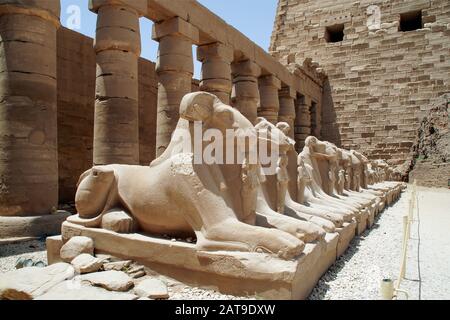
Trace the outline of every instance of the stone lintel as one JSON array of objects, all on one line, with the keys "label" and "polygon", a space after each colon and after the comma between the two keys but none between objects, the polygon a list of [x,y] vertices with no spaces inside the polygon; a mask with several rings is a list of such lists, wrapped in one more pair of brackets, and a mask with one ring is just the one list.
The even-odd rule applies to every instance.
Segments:
[{"label": "stone lintel", "polygon": [[176,17],[166,20],[160,23],[154,23],[152,31],[152,40],[158,41],[162,38],[169,35],[177,35],[189,39],[193,44],[197,44],[199,41],[199,30],[191,24],[182,19],[178,17]]},{"label": "stone lintel", "polygon": [[140,16],[145,16],[147,13],[148,9],[148,5],[147,0],[89,0],[89,10],[93,12],[97,13],[100,7],[108,5],[114,5],[127,7],[136,10]]},{"label": "stone lintel", "polygon": [[234,52],[233,48],[217,42],[217,43],[208,44],[206,45],[202,45],[197,47],[197,58],[199,61],[203,61],[207,59],[212,57],[216,57],[220,58],[224,61],[231,63],[233,61],[234,57]]}]

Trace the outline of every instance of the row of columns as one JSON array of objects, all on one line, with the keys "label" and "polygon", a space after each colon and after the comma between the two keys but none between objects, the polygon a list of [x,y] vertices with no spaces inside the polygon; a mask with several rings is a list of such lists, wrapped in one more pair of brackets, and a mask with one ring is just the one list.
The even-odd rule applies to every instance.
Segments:
[{"label": "row of columns", "polygon": [[[91,10],[98,14],[97,30],[95,47],[97,55],[97,88],[94,143],[94,164],[122,163],[137,164],[139,151],[138,136],[137,63],[140,52],[139,18],[147,11],[146,0],[132,1],[92,0]],[[217,95],[224,103],[233,105],[254,124],[258,116],[264,117],[271,122],[286,121],[294,129],[296,93],[289,86],[283,86],[280,80],[273,75],[265,75],[257,64],[251,59],[234,61],[234,49],[220,43],[212,43],[197,46],[197,59],[202,62],[200,89]],[[156,70],[158,78],[156,156],[162,155],[169,143],[172,133],[177,125],[179,105],[183,96],[191,91],[191,82],[194,71],[192,51],[192,45],[199,43],[200,31],[179,16],[154,24],[152,38],[159,43]],[[290,136],[294,138],[293,129]]]},{"label": "row of columns", "polygon": [[[28,215],[49,213],[58,203],[57,116],[56,108],[57,100],[57,31],[60,26],[59,18],[60,8],[59,1],[10,0],[0,5],[0,58],[0,105],[1,109],[0,122],[0,215]],[[139,18],[147,14],[147,0],[90,0],[89,9],[97,14],[95,48],[97,66],[94,135],[94,165],[116,163],[139,164],[138,81],[138,62],[141,52]],[[296,92],[272,75],[266,75],[254,61],[245,58],[235,59],[234,49],[220,43],[210,43],[197,46],[197,59],[202,62],[200,90],[210,92],[218,96],[224,103],[233,105],[254,124],[259,115],[272,122],[287,121],[293,129],[296,116],[295,104]],[[199,43],[200,31],[182,18],[175,17],[154,25],[152,38],[159,42],[156,72],[158,77],[157,156],[164,152],[178,121],[179,105],[183,96],[191,91],[191,82],[194,70],[191,45]]]}]

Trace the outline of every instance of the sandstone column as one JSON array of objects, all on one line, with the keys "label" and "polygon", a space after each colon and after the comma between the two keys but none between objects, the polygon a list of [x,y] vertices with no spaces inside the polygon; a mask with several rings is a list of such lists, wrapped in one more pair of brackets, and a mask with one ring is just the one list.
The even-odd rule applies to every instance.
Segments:
[{"label": "sandstone column", "polygon": [[287,86],[283,86],[279,92],[279,103],[280,105],[278,121],[280,122],[282,121],[288,123],[291,129],[289,133],[289,136],[294,139],[294,124],[296,116],[295,105],[296,91],[291,88],[292,87]]},{"label": "sandstone column", "polygon": [[295,138],[297,151],[301,151],[303,149],[305,140],[311,133],[311,124],[310,105],[307,103],[311,103],[311,100],[304,96],[297,100],[297,111],[295,121]]},{"label": "sandstone column", "polygon": [[261,72],[260,67],[254,62],[250,60],[244,60],[232,64],[233,87],[232,90],[232,105],[237,109],[255,125],[258,111],[258,106],[260,98],[258,86],[258,78]]},{"label": "sandstone column", "polygon": [[97,68],[94,131],[94,164],[110,164],[114,163],[127,164],[139,164],[139,133],[138,110],[138,61],[141,51],[139,19],[147,10],[147,0],[91,0],[89,4],[90,10],[98,14],[95,45]]},{"label": "sandstone column", "polygon": [[61,224],[69,214],[65,212],[56,212],[58,204],[57,116],[57,31],[59,27],[60,1],[8,0],[0,3],[0,238],[17,240],[26,237],[39,237],[46,234],[51,235],[59,233],[61,229]]},{"label": "sandstone column", "polygon": [[232,87],[231,76],[231,62],[233,61],[234,55],[233,49],[220,43],[214,43],[212,44],[204,45],[197,47],[197,59],[202,62],[202,69],[200,87],[200,91],[204,91],[212,93],[219,97],[222,102],[229,105],[230,103],[230,96]]},{"label": "sandstone column", "polygon": [[259,78],[260,105],[260,109],[258,112],[258,116],[265,117],[270,123],[276,124],[278,120],[278,116],[280,107],[278,92],[281,88],[281,83],[279,79],[272,75],[267,75]]},{"label": "sandstone column", "polygon": [[161,155],[169,144],[173,132],[176,127],[179,117],[179,105],[184,95],[191,92],[191,85],[194,68],[193,66],[192,43],[198,43],[199,35],[198,29],[180,18],[176,17],[154,25],[152,38],[159,42],[159,47],[156,68],[159,81],[158,86],[157,130],[156,143],[156,156]]},{"label": "sandstone column", "polygon": [[9,0],[0,3],[0,157],[0,216],[26,216],[47,214],[58,205],[57,118],[56,107],[57,101],[57,75],[56,70],[57,60],[56,41],[59,24],[60,6],[59,1]]}]

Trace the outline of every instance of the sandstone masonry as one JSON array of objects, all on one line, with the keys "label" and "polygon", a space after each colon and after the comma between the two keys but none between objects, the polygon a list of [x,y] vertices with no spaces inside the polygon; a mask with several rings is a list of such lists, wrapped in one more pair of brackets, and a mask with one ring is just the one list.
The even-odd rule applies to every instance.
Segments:
[{"label": "sandstone masonry", "polygon": [[364,1],[344,0],[336,1],[280,0],[272,38],[271,53],[285,65],[300,64],[309,56],[319,64],[329,77],[323,84],[322,127],[320,133],[322,139],[331,141],[343,147],[361,150],[373,159],[382,158],[393,164],[402,164],[411,154],[411,150],[421,118],[436,98],[450,89],[450,2],[443,0],[418,0]]}]

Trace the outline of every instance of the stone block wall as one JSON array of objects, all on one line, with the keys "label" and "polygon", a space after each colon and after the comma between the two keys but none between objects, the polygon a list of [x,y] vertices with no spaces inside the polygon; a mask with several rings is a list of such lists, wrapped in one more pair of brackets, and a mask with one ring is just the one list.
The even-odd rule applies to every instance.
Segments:
[{"label": "stone block wall", "polygon": [[141,165],[149,165],[152,160],[155,159],[156,151],[156,132],[157,100],[157,80],[155,70],[155,63],[141,58],[138,65],[139,85],[139,161]]},{"label": "stone block wall", "polygon": [[[58,32],[58,63],[57,67],[58,77],[58,151],[59,183],[59,203],[65,203],[73,201],[79,175],[91,167],[93,162],[93,141],[96,67],[95,53],[93,47],[93,39],[65,28],[61,28]],[[157,82],[154,63],[141,58],[139,64],[139,148],[140,164],[147,165],[155,158],[156,126],[156,108]]]},{"label": "stone block wall", "polygon": [[[295,60],[299,65],[309,56],[322,67],[328,76],[323,92],[321,137],[345,148],[361,150],[371,158],[382,158],[393,164],[401,164],[411,156],[411,150],[420,121],[433,101],[442,94],[450,91],[450,2],[446,0],[395,0],[387,1],[323,0],[279,0],[271,47],[271,53],[282,62]],[[421,27],[413,31],[400,31],[400,16],[407,17],[418,13],[422,15]],[[343,40],[336,42],[326,42],[333,39],[330,34],[337,35],[343,27]]]},{"label": "stone block wall", "polygon": [[60,28],[58,32],[57,66],[58,80],[58,102],[57,106],[58,118],[58,157],[59,179],[59,202],[61,203],[73,201],[79,175],[92,166],[93,130],[95,91],[95,54],[93,50],[93,40],[78,33],[65,28]]}]

